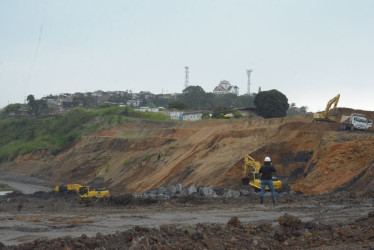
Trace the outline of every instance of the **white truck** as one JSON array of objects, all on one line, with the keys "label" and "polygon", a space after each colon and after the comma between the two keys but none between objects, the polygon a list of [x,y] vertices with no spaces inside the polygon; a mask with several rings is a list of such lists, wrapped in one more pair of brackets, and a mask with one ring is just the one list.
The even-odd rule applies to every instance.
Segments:
[{"label": "white truck", "polygon": [[350,116],[342,115],[340,123],[341,130],[344,130],[349,129],[352,131],[356,129],[359,130],[366,130],[373,126],[373,122],[372,120],[368,120],[364,115],[355,113],[352,113]]}]

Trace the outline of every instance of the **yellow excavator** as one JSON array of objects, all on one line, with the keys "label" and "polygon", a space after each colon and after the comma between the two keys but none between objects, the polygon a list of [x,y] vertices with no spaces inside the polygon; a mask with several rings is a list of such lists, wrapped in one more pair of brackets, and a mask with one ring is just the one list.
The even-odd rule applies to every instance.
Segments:
[{"label": "yellow excavator", "polygon": [[[253,158],[247,154],[244,157],[244,168],[242,181],[242,185],[244,186],[248,186],[248,185],[252,186],[255,190],[256,191],[260,191],[261,189],[261,175],[259,172],[261,166],[260,162],[257,161]],[[282,188],[282,181],[278,180],[277,178],[273,176],[273,180],[274,190],[278,190]],[[266,186],[266,190],[270,190],[268,186]]]},{"label": "yellow excavator", "polygon": [[[324,111],[320,113],[314,113],[313,117],[313,121],[315,122],[320,121],[330,122],[334,122],[334,117],[330,115],[335,111],[340,98],[340,94],[339,94],[333,98],[328,102]],[[333,104],[334,104],[334,106],[330,113],[330,109]]]},{"label": "yellow excavator", "polygon": [[54,191],[60,192],[71,191],[75,191],[80,197],[84,198],[91,197],[95,197],[100,198],[109,197],[109,190],[104,190],[106,189],[100,190],[102,189],[93,190],[88,186],[83,186],[79,184],[69,184],[65,185],[57,186],[54,188]]}]

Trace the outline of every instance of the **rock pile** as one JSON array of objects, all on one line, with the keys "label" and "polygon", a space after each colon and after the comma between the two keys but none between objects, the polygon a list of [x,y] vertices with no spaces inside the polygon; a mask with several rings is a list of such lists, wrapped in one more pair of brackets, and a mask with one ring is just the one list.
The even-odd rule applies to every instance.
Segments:
[{"label": "rock pile", "polygon": [[136,192],[133,193],[133,197],[139,199],[149,199],[164,200],[168,200],[172,198],[183,197],[195,197],[208,198],[217,197],[232,198],[236,198],[240,196],[248,196],[254,191],[245,190],[247,189],[242,189],[239,191],[227,188],[216,188],[213,186],[204,186],[202,185],[195,187],[195,184],[188,187],[184,187],[179,182],[177,185],[168,187],[161,187],[149,190],[141,194]]}]

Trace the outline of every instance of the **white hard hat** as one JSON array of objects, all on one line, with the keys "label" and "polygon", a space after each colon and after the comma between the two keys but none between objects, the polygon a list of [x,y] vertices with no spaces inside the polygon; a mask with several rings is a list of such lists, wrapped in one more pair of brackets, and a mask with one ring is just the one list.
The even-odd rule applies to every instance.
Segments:
[{"label": "white hard hat", "polygon": [[271,162],[271,158],[268,156],[266,157],[265,157],[264,161],[267,162]]}]

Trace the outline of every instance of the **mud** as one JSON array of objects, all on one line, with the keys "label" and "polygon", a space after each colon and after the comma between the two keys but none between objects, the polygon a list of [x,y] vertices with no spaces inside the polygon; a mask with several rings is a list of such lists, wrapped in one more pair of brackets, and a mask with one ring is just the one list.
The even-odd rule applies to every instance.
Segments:
[{"label": "mud", "polygon": [[32,195],[12,194],[0,199],[1,242],[9,249],[47,249],[78,248],[89,249],[103,247],[109,249],[118,248],[149,249],[198,249],[202,248],[217,249],[225,248],[229,249],[250,248],[291,249],[297,247],[307,248],[312,247],[358,244],[363,247],[368,246],[374,247],[373,223],[374,219],[374,198],[358,197],[352,193],[342,192],[328,195],[304,196],[294,193],[282,193],[277,196],[278,204],[273,206],[270,195],[266,193],[264,205],[260,205],[257,194],[253,196],[234,198],[211,198],[181,197],[165,201],[146,199],[137,199],[131,196],[120,196],[120,200],[81,199],[72,193],[63,195],[52,192],[38,192]]}]

